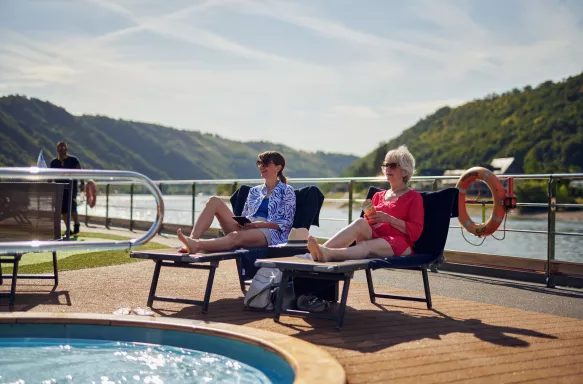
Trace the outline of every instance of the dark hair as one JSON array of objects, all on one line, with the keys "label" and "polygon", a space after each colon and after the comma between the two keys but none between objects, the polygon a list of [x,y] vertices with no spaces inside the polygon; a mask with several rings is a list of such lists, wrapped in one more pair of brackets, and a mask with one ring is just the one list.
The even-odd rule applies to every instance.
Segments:
[{"label": "dark hair", "polygon": [[260,161],[264,163],[264,164],[268,164],[272,161],[275,165],[279,165],[283,168],[279,171],[277,175],[279,180],[284,183],[287,183],[287,178],[283,174],[283,170],[285,167],[286,162],[285,159],[281,153],[274,151],[266,151],[258,155]]},{"label": "dark hair", "polygon": [[63,144],[66,146],[68,145],[63,141],[61,141],[57,142],[57,146],[56,144],[57,147]]}]

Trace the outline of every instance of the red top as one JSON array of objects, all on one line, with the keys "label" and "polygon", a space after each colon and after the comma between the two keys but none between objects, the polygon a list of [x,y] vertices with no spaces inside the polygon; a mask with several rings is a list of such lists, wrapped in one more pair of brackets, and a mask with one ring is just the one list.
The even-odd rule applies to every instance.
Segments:
[{"label": "red top", "polygon": [[[388,223],[384,223],[373,229],[375,237],[384,238],[392,245],[394,240],[403,240],[409,247],[413,248],[413,244],[420,236],[423,230],[424,214],[423,200],[420,194],[416,190],[411,190],[396,199],[389,201],[385,200],[386,189],[375,194],[372,199],[372,203],[377,211],[381,211],[404,221],[406,225],[407,233],[404,233],[393,227]],[[401,254],[395,248],[395,255]]]}]

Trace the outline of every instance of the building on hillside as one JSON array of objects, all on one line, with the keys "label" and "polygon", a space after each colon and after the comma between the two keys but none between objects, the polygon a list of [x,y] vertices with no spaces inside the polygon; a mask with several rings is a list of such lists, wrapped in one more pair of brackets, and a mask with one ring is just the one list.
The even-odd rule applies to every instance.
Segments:
[{"label": "building on hillside", "polygon": [[521,172],[520,166],[519,166],[514,157],[508,157],[506,158],[496,158],[492,160],[490,164],[493,170],[494,174],[501,175],[512,174],[516,174]]},{"label": "building on hillside", "polygon": [[[489,169],[496,175],[516,174],[520,172],[520,169],[514,157],[510,157],[506,158],[496,158],[491,161],[489,165],[483,166]],[[491,193],[489,188],[486,183],[479,181],[473,183],[467,190],[467,195],[479,195],[483,197],[490,197]],[[459,178],[467,169],[455,169],[453,170],[448,170],[444,171],[443,176],[456,176],[456,179],[446,180],[441,180],[441,188],[450,187],[454,187],[457,183]],[[501,179],[502,184],[506,189],[507,180]]]}]

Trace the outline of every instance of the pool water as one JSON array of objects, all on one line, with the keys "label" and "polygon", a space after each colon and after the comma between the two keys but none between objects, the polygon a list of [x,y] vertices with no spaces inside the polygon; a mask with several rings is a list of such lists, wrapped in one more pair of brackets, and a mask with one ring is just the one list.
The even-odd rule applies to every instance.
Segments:
[{"label": "pool water", "polygon": [[0,324],[0,384],[59,383],[152,383],[292,383],[295,375],[290,365],[278,355],[261,347],[241,341],[210,334],[125,326],[71,324],[17,324]]},{"label": "pool water", "polygon": [[68,339],[12,339],[8,338],[0,342],[0,383],[112,383],[271,383],[268,377],[259,370],[241,362],[216,354],[181,348],[147,344],[94,340],[75,341]]}]

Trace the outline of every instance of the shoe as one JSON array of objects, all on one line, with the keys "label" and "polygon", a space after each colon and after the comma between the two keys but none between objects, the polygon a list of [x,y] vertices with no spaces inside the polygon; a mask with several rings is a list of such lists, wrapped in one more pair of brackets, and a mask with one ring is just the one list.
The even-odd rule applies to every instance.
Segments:
[{"label": "shoe", "polygon": [[330,302],[326,300],[319,299],[318,297],[311,295],[301,295],[297,300],[297,308],[301,310],[312,312],[322,312],[330,308]]},{"label": "shoe", "polygon": [[80,223],[76,223],[75,225],[74,223],[74,232],[73,230],[72,234],[78,234],[80,231]]}]

